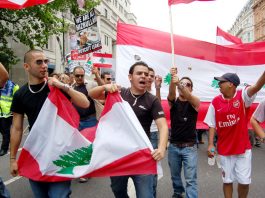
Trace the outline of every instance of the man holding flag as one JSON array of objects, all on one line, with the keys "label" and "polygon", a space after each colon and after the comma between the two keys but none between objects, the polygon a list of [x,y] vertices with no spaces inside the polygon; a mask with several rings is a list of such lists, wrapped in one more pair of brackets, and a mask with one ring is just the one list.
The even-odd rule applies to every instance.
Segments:
[{"label": "man holding flag", "polygon": [[[150,138],[150,127],[153,120],[154,120],[158,128],[160,135],[160,139],[159,143],[158,148],[153,151],[152,154],[154,160],[158,161],[164,158],[165,153],[167,144],[168,134],[168,129],[164,113],[161,105],[157,97],[156,97],[147,91],[148,67],[147,63],[141,62],[136,62],[130,67],[129,72],[129,79],[131,84],[131,88],[121,88],[120,93],[123,99],[128,102],[131,107],[136,115],[148,137]],[[114,194],[116,198],[129,198],[127,192],[127,185],[129,177],[131,177],[134,183],[136,190],[136,196],[139,198],[154,198],[153,189],[153,175],[126,175],[124,176],[117,176],[111,177],[111,187]],[[105,92],[113,92],[118,91],[117,85],[113,84],[105,84],[105,85],[96,87],[89,91],[90,96],[95,99],[105,99]]]},{"label": "man holding flag", "polygon": [[[90,104],[85,95],[73,89],[68,85],[60,82],[56,78],[51,78],[47,81],[46,77],[47,75],[48,60],[43,52],[43,51],[34,49],[27,52],[24,57],[24,68],[28,74],[28,83],[21,87],[16,93],[14,97],[11,109],[13,113],[13,124],[11,130],[10,153],[10,171],[13,176],[18,176],[18,167],[16,159],[19,146],[20,145],[23,133],[23,126],[24,114],[28,116],[29,128],[31,130],[46,99],[50,90],[48,85],[56,87],[62,90],[73,103],[83,108],[87,108]],[[70,186],[72,181],[54,182],[46,182],[34,181],[29,179],[30,184],[35,198],[44,198],[51,197],[49,198],[61,197],[59,198],[69,197],[71,193]],[[47,122],[48,125],[50,120],[43,120],[43,122]]]}]

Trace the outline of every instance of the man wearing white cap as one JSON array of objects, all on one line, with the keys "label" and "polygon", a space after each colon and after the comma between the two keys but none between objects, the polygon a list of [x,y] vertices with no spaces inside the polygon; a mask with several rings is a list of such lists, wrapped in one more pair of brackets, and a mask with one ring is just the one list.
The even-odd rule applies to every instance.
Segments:
[{"label": "man wearing white cap", "polygon": [[213,156],[215,152],[211,151],[215,149],[213,141],[214,141],[215,130],[218,136],[217,145],[217,150],[221,158],[221,162],[224,197],[227,198],[232,198],[233,188],[233,182],[238,182],[238,197],[243,198],[247,197],[249,189],[249,185],[251,182],[251,145],[249,140],[247,123],[248,125],[248,111],[250,106],[254,100],[258,91],[262,88],[265,83],[265,71],[255,84],[244,88],[243,90],[235,90],[240,83],[240,80],[237,74],[233,73],[227,73],[219,77],[214,77],[214,79],[218,80],[221,94],[215,97],[210,105],[204,121],[209,127],[209,132],[208,155]]}]

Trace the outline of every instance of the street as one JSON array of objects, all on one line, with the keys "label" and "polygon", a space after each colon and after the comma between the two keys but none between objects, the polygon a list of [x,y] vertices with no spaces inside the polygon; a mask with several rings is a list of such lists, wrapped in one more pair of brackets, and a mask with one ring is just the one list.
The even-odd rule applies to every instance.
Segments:
[{"label": "street", "polygon": [[[198,175],[199,197],[202,198],[222,198],[223,196],[222,190],[221,171],[216,167],[218,166],[211,167],[207,164],[206,147],[207,144],[200,144],[198,151]],[[92,178],[86,183],[79,183],[78,180],[73,180],[72,185],[72,196],[70,197],[77,198],[89,197],[94,198],[114,198],[110,186],[110,182],[109,178]],[[265,182],[264,184],[265,172],[264,160],[265,152],[265,145],[263,145],[259,148],[253,146],[252,183],[250,187],[249,198],[260,198],[264,197],[265,191]],[[0,162],[1,166],[0,174],[11,194],[11,197],[18,198],[28,198],[33,197],[29,184],[27,179],[18,177],[14,178],[9,174],[9,154],[0,158]],[[164,175],[158,182],[157,195],[158,198],[170,198],[173,192],[172,187],[169,170],[168,168],[167,159],[164,159],[162,164]],[[234,186],[234,197],[237,197],[236,186]],[[24,133],[23,140],[27,136],[27,132]],[[203,138],[205,140],[208,138],[204,135]]]}]

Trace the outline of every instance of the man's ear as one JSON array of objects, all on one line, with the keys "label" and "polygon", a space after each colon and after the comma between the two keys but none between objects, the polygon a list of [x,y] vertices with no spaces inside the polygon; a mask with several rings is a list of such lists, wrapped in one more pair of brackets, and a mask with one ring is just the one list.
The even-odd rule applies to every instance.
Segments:
[{"label": "man's ear", "polygon": [[129,74],[128,77],[128,78],[131,82],[132,78],[132,74]]},{"label": "man's ear", "polygon": [[24,69],[28,71],[28,70],[30,66],[30,65],[26,63],[25,62],[23,66],[24,68]]}]

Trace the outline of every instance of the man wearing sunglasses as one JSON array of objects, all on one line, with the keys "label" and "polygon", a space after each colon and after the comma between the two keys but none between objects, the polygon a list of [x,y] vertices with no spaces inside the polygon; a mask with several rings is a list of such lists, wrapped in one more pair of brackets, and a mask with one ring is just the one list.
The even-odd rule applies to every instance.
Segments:
[{"label": "man wearing sunglasses", "polygon": [[215,132],[216,130],[218,136],[217,143],[217,150],[221,160],[224,197],[227,198],[231,198],[233,193],[233,182],[238,182],[238,197],[246,198],[249,190],[249,185],[251,182],[251,144],[249,140],[248,129],[248,110],[255,98],[258,91],[262,88],[265,83],[265,71],[261,76],[255,84],[244,88],[243,90],[237,90],[237,86],[240,84],[240,80],[237,74],[233,73],[226,73],[220,77],[214,77],[214,79],[219,81],[219,85],[221,94],[215,97],[210,105],[204,121],[209,127],[208,156],[213,156],[215,148],[213,143]]},{"label": "man wearing sunglasses", "polygon": [[[27,115],[29,124],[29,131],[32,128],[45,101],[50,91],[48,85],[56,87],[62,90],[69,99],[71,98],[72,103],[78,106],[85,108],[89,107],[89,102],[85,96],[85,95],[72,89],[69,85],[64,84],[54,77],[47,79],[48,60],[43,52],[44,51],[34,49],[27,52],[24,57],[24,68],[28,75],[28,83],[23,86],[15,93],[11,109],[13,113],[13,124],[11,130],[10,153],[10,171],[13,176],[18,176],[18,165],[16,160],[18,149],[22,140],[24,115],[25,114]],[[72,181],[54,182],[44,182],[34,181],[29,178],[29,182],[35,198],[39,198],[44,197],[48,197],[52,198],[59,197],[63,198],[70,197],[71,191],[70,186]],[[48,125],[50,120],[43,120],[43,122],[47,122]]]},{"label": "man wearing sunglasses", "polygon": [[[196,134],[196,124],[200,102],[199,98],[192,94],[193,87],[193,83],[189,77],[183,77],[179,80],[177,73],[177,68],[171,68],[171,82],[169,88],[168,101],[170,109],[171,125],[170,143],[168,149],[168,161],[171,173],[171,177],[173,185],[174,194],[173,195],[174,198],[182,198],[185,191],[187,195],[184,197],[190,198],[194,198],[198,197],[197,180],[197,157]],[[186,181],[186,188],[183,186],[181,177],[182,163],[184,167],[184,177]],[[178,92],[178,98],[176,95],[176,89]]]},{"label": "man wearing sunglasses", "polygon": [[108,72],[104,72],[101,74],[101,78],[104,82],[104,84],[111,84],[112,78],[111,74]]}]

